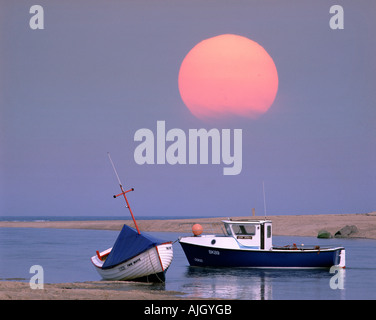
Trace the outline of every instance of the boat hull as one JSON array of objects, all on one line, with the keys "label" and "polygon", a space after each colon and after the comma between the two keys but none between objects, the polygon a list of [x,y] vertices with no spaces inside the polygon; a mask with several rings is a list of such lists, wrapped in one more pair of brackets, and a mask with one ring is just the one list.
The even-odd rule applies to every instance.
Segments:
[{"label": "boat hull", "polygon": [[191,266],[218,267],[236,267],[271,268],[329,268],[334,265],[344,267],[344,261],[345,251],[343,247],[325,249],[309,250],[282,250],[273,249],[269,250],[253,249],[234,249],[203,246],[179,241]]},{"label": "boat hull", "polygon": [[[151,282],[165,282],[165,273],[172,262],[173,254],[172,242],[167,242],[151,248],[141,253],[130,259],[111,268],[103,269],[102,266],[104,262],[97,255],[92,257],[91,260],[97,271],[104,280],[121,280]],[[108,249],[100,253],[101,257],[104,253],[109,253],[112,249]]]}]

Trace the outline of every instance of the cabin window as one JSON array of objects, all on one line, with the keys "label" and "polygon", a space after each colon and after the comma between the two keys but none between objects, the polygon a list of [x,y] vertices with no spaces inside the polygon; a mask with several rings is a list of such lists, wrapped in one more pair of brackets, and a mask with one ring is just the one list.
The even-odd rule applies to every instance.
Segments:
[{"label": "cabin window", "polygon": [[229,225],[227,224],[225,224],[225,228],[228,236],[229,235],[230,237],[231,233],[231,230]]},{"label": "cabin window", "polygon": [[255,235],[255,226],[253,225],[240,225],[234,224],[232,227],[235,234],[236,235]]},{"label": "cabin window", "polygon": [[267,238],[271,238],[272,230],[271,229],[271,225],[268,225],[267,228]]}]

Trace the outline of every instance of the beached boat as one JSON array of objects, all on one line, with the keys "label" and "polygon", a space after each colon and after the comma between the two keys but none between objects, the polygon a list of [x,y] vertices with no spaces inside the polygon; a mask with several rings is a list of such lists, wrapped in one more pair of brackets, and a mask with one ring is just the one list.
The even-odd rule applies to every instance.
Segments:
[{"label": "beached boat", "polygon": [[345,268],[345,247],[299,246],[295,244],[286,246],[278,247],[272,245],[272,221],[264,219],[246,220],[230,220],[222,220],[224,227],[224,235],[198,235],[179,238],[179,242],[191,266],[216,267],[243,267],[266,268],[329,268],[333,266]]},{"label": "beached boat", "polygon": [[146,234],[140,234],[134,229],[126,225],[124,225],[113,247],[101,252],[99,252],[90,259],[103,279],[108,280],[126,280],[152,282],[165,282],[165,274],[172,261],[173,255],[172,242],[165,242]]},{"label": "beached boat", "polygon": [[126,225],[124,225],[115,242],[113,247],[101,252],[97,251],[95,255],[91,257],[91,261],[102,278],[106,280],[125,280],[155,282],[165,282],[165,274],[171,263],[173,258],[173,254],[172,241],[164,241],[140,232],[127,198],[126,193],[134,191],[133,187],[125,192],[109,153],[108,155],[111,163],[120,185],[121,193],[112,197],[116,198],[119,196],[123,196],[136,228],[136,230]]}]

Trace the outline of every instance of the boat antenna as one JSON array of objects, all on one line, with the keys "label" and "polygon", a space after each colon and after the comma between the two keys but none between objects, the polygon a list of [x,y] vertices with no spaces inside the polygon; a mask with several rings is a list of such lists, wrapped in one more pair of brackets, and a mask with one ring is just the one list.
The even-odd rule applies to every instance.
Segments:
[{"label": "boat antenna", "polygon": [[119,194],[112,196],[115,198],[119,196],[123,195],[126,202],[126,206],[129,210],[134,223],[137,230],[138,234],[140,234],[140,232],[137,224],[130,206],[126,196],[126,192],[127,193],[131,191],[134,191],[134,188],[132,188],[126,191],[124,191],[123,187],[116,169],[112,160],[109,152],[107,153],[112,166],[116,176],[119,183],[120,188],[122,192]]},{"label": "boat antenna", "polygon": [[266,204],[265,193],[265,189],[264,180],[263,182],[263,193],[264,207],[264,215],[266,221]]}]

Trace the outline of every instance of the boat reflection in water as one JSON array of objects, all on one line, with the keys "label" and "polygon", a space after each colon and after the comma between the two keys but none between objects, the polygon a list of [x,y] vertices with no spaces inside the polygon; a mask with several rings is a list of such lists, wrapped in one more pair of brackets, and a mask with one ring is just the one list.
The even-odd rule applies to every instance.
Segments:
[{"label": "boat reflection in water", "polygon": [[264,272],[259,270],[233,269],[203,268],[197,267],[188,267],[185,276],[191,280],[190,283],[185,285],[184,289],[189,292],[191,296],[195,297],[210,298],[214,297],[228,299],[237,299],[246,300],[250,299],[255,300],[267,300],[272,299],[272,286],[271,279],[265,276]]},{"label": "boat reflection in water", "polygon": [[342,290],[331,290],[330,285],[331,278],[338,283],[344,283],[345,271],[343,268],[338,269],[337,279],[333,279],[333,274],[323,269],[292,269],[288,270],[266,269],[236,268],[210,268],[194,267],[188,266],[185,275],[188,281],[183,286],[184,290],[190,297],[234,299],[247,300],[260,300],[285,299],[285,294],[290,295],[298,290],[301,291],[301,299],[310,299],[311,293],[315,293],[319,298],[326,299],[327,294],[335,294]]}]

